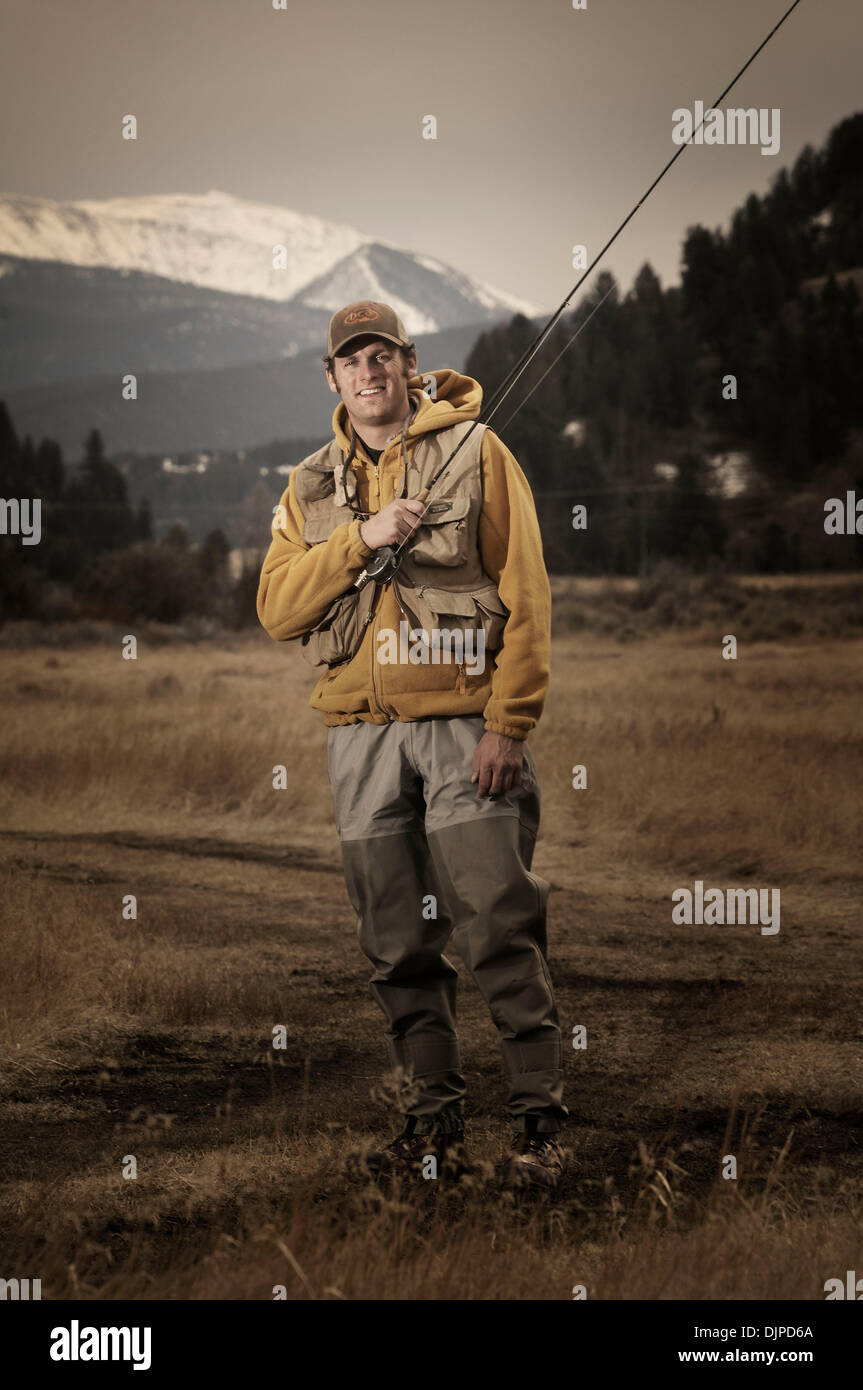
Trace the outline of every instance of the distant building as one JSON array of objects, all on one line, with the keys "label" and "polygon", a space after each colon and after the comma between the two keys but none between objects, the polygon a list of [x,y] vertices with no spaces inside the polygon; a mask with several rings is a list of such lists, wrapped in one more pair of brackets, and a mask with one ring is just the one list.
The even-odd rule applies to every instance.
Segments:
[{"label": "distant building", "polygon": [[715,491],[725,499],[737,498],[748,491],[754,478],[750,457],[746,452],[732,452],[715,455],[708,460],[709,465],[713,472],[713,482]]},{"label": "distant building", "polygon": [[562,431],[562,437],[566,439],[572,444],[577,447],[584,443],[587,432],[586,422],[582,419],[574,419],[567,423]]},{"label": "distant building", "polygon": [[202,474],[207,472],[211,459],[209,454],[198,454],[192,462],[185,464],[176,463],[169,457],[163,458],[161,466],[162,472],[175,475]]}]

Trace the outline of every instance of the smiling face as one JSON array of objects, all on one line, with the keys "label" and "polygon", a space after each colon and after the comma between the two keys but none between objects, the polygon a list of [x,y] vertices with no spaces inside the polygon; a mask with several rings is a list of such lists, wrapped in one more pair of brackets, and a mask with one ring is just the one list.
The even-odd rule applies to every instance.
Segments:
[{"label": "smiling face", "polygon": [[334,372],[325,370],[331,391],[340,394],[356,431],[376,448],[378,438],[385,440],[388,434],[401,426],[409,410],[407,383],[415,373],[417,360],[415,351],[408,352],[406,362],[397,344],[366,334],[354,339],[333,359]]}]

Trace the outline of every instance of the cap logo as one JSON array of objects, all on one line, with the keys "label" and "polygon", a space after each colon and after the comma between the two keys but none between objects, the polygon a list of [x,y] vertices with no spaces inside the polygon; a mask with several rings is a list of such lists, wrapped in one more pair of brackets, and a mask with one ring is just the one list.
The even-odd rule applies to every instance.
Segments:
[{"label": "cap logo", "polygon": [[376,319],[380,317],[379,312],[371,307],[362,307],[349,312],[345,317],[343,322],[347,325],[351,325],[360,322],[364,322]]}]

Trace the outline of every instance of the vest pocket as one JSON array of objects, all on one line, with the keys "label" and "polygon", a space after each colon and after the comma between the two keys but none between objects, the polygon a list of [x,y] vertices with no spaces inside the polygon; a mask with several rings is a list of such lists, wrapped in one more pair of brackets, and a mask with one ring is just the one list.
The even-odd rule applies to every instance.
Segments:
[{"label": "vest pocket", "polygon": [[495,585],[491,584],[466,591],[456,591],[424,586],[415,591],[400,589],[400,594],[405,606],[419,626],[427,628],[482,632],[484,651],[491,652],[497,650],[509,612],[500,598]]},{"label": "vest pocket", "polygon": [[364,520],[368,519],[368,513],[353,510],[349,508],[338,508],[330,504],[324,513],[311,515],[305,520],[303,528],[303,539],[311,545],[322,543],[328,540],[333,531],[340,525],[357,520]]},{"label": "vest pocket", "polygon": [[432,564],[450,567],[462,564],[466,561],[469,536],[469,516],[471,501],[470,496],[457,496],[432,502],[409,550],[411,560],[418,564]]},{"label": "vest pocket", "polygon": [[483,629],[486,634],[486,649],[490,651],[497,650],[509,612],[501,600],[496,586],[492,585],[475,591],[473,595],[478,611],[482,615]]},{"label": "vest pocket", "polygon": [[352,590],[339,596],[330,607],[318,624],[301,638],[303,658],[313,666],[331,666],[341,664],[351,660],[358,650],[367,626],[371,620],[376,588],[371,582],[362,591]]}]

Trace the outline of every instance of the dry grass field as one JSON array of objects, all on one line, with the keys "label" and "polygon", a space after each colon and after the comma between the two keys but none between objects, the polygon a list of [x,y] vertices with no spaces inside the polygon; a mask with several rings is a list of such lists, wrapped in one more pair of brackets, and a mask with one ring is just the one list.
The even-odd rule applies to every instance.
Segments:
[{"label": "dry grass field", "polygon": [[[555,885],[550,904],[551,965],[565,1034],[585,1024],[588,1049],[567,1051],[570,1173],[554,1196],[519,1196],[500,1184],[503,1088],[494,1029],[470,979],[463,979],[460,1010],[475,1176],[454,1187],[427,1181],[386,1188],[345,1173],[345,1154],[394,1133],[382,1031],[343,885],[326,775],[325,728],[308,706],[312,673],[297,653],[255,633],[197,643],[141,641],[137,661],[122,660],[119,642],[8,648],[2,652],[0,1030],[0,1238],[7,1277],[42,1277],[44,1298],[270,1299],[279,1284],[291,1299],[569,1299],[577,1283],[593,1298],[823,1299],[824,1280],[863,1267],[860,787],[863,783],[863,636],[826,637],[817,625],[765,641],[709,614],[701,624],[603,635],[600,621],[580,621],[554,639],[552,696],[532,743],[543,783],[544,819],[535,868]],[[762,936],[757,925],[673,926],[670,893],[699,879],[707,886],[780,888],[781,931]],[[721,635],[739,632],[738,661],[722,660]],[[273,765],[287,765],[289,790],[272,789]],[[572,789],[573,765],[587,765],[588,790]],[[725,1154],[738,1158],[737,1181],[721,1178]],[[287,1049],[272,1050],[272,1027],[286,1025]],[[137,897],[137,920],[122,917],[127,894]],[[594,615],[606,590],[593,586]],[[133,1155],[138,1177],[122,1176]]]}]

